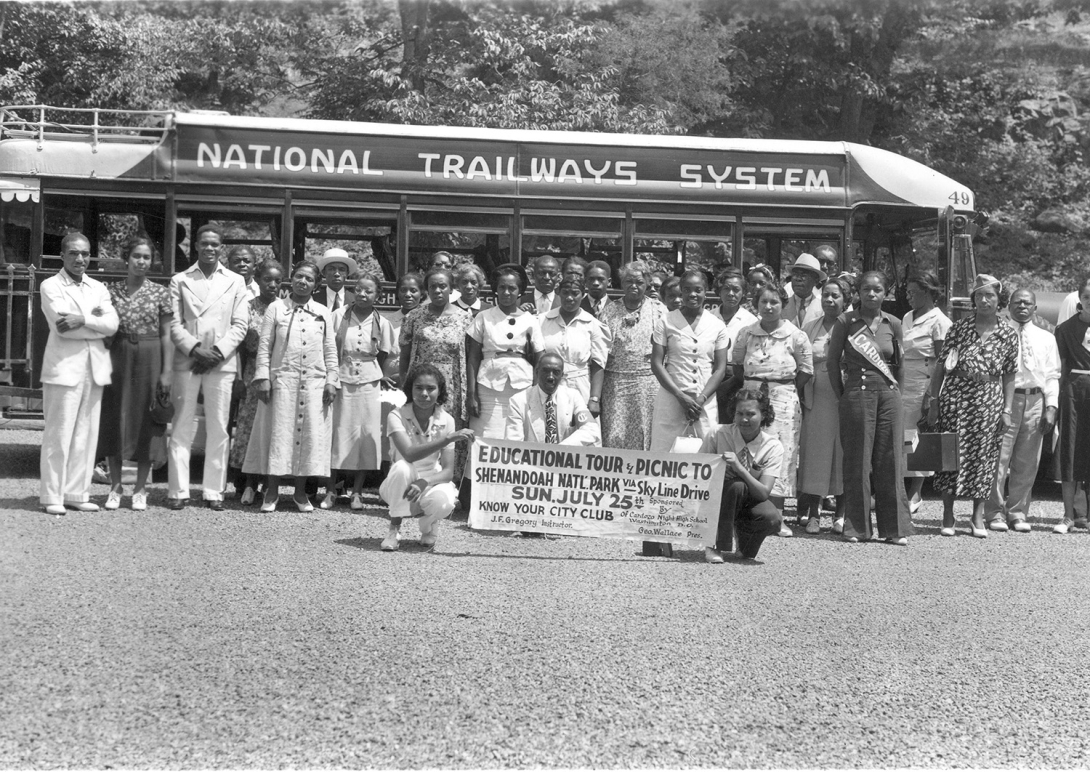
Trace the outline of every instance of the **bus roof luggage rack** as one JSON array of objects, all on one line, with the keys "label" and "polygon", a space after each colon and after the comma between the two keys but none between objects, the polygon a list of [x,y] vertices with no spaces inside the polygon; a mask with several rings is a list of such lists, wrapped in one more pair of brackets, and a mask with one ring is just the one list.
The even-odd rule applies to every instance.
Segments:
[{"label": "bus roof luggage rack", "polygon": [[14,138],[37,139],[40,145],[44,140],[90,140],[93,145],[105,142],[157,145],[165,139],[171,123],[172,111],[145,111],[80,108],[61,108],[42,105],[15,105],[0,108],[0,139]]}]

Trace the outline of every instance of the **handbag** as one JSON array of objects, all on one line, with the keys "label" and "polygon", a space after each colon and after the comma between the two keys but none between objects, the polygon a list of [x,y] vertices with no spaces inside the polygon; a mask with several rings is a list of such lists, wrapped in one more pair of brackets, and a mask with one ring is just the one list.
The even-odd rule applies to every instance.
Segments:
[{"label": "handbag", "polygon": [[154,425],[164,427],[171,423],[174,416],[174,407],[170,399],[170,395],[157,387],[155,397],[149,408],[149,419]]},{"label": "handbag", "polygon": [[688,421],[681,435],[675,438],[674,442],[671,448],[671,453],[682,453],[693,454],[698,453],[703,442],[703,438],[699,436],[695,428],[693,421]]},{"label": "handbag", "polygon": [[928,425],[924,417],[917,423],[918,439],[915,451],[907,456],[907,471],[954,472],[958,470],[960,461],[959,435],[952,432],[938,432]]}]

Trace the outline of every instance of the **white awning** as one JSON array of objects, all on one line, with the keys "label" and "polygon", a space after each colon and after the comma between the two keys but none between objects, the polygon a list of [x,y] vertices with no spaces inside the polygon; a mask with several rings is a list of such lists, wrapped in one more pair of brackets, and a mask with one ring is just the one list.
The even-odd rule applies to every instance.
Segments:
[{"label": "white awning", "polygon": [[40,180],[36,178],[6,178],[0,177],[0,200],[7,202],[17,201],[22,202],[32,201],[37,203],[40,199]]}]

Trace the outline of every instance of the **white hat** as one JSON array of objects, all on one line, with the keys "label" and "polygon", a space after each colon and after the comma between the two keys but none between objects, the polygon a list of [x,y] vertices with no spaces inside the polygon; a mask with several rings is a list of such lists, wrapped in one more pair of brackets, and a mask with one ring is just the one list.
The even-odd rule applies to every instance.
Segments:
[{"label": "white hat", "polygon": [[791,267],[792,272],[797,269],[810,271],[816,275],[819,281],[825,281],[827,277],[820,264],[817,258],[808,253],[801,253]]},{"label": "white hat", "polygon": [[349,255],[344,249],[336,248],[331,248],[326,250],[322,257],[317,260],[317,265],[320,272],[324,273],[324,269],[330,264],[341,263],[345,265],[350,275],[358,270],[359,266]]}]

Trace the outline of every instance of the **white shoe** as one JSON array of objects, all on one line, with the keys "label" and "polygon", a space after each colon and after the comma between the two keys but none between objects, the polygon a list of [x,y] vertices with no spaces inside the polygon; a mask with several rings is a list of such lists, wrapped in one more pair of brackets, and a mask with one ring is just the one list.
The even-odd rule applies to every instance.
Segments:
[{"label": "white shoe", "polygon": [[785,523],[781,525],[781,528],[778,534],[781,537],[792,537],[793,533],[791,529]]},{"label": "white shoe", "polygon": [[399,532],[391,530],[385,539],[381,542],[380,549],[383,551],[396,551],[399,547]]},{"label": "white shoe", "polygon": [[140,492],[138,493],[134,493],[132,497],[131,509],[135,511],[144,511],[147,507],[147,496],[146,492]]},{"label": "white shoe", "polygon": [[119,509],[121,502],[121,493],[111,490],[108,494],[104,507],[107,510],[115,510]]},{"label": "white shoe", "polygon": [[1054,526],[1052,530],[1053,533],[1062,534],[1067,534],[1071,527],[1070,521],[1066,520],[1062,520]]},{"label": "white shoe", "polygon": [[1011,529],[1016,532],[1026,533],[1032,531],[1030,524],[1024,520],[1019,520],[1010,525]]},{"label": "white shoe", "polygon": [[844,517],[834,519],[832,527],[832,532],[836,534],[842,534],[844,529]]},{"label": "white shoe", "polygon": [[724,557],[720,552],[712,547],[705,547],[705,559],[707,563],[720,564],[724,562]]},{"label": "white shoe", "polygon": [[336,494],[332,492],[327,492],[325,496],[321,501],[319,507],[324,510],[332,509],[336,501]]},{"label": "white shoe", "polygon": [[351,498],[350,505],[350,510],[363,510],[365,507],[364,503],[360,494],[354,494]]},{"label": "white shoe", "polygon": [[988,528],[993,531],[1001,532],[1005,532],[1009,530],[1009,527],[1005,521],[1001,519],[993,519],[988,524]]},{"label": "white shoe", "polygon": [[255,492],[252,486],[247,486],[244,490],[240,498],[240,504],[247,505],[252,505],[255,500]]},{"label": "white shoe", "polygon": [[66,503],[65,506],[70,509],[85,512],[96,512],[100,510],[100,507],[92,502],[78,502],[76,503]]},{"label": "white shoe", "polygon": [[48,514],[59,516],[66,515],[67,509],[62,505],[53,504],[55,505],[44,505],[44,511]]}]

